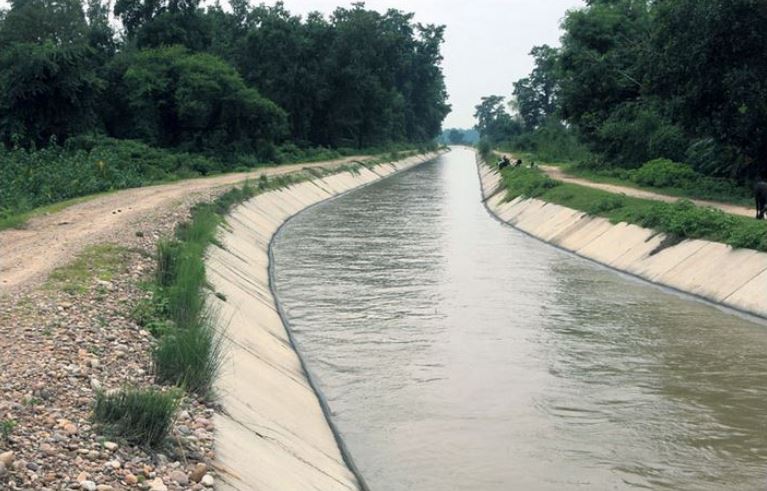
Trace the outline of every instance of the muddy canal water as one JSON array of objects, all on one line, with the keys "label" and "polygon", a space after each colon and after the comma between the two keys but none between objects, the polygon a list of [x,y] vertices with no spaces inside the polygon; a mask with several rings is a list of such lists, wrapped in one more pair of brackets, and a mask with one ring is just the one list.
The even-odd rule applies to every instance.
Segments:
[{"label": "muddy canal water", "polygon": [[550,247],[494,220],[482,205],[473,153],[457,148],[437,160],[305,212],[287,224],[275,241],[276,286],[302,353],[329,402],[333,416],[354,459],[373,491],[632,489],[767,489],[767,327],[635,280]]}]

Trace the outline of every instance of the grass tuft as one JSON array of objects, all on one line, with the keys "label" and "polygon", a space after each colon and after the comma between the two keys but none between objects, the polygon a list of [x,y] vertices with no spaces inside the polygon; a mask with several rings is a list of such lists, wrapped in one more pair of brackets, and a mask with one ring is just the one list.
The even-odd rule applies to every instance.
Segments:
[{"label": "grass tuft", "polygon": [[93,409],[93,420],[104,433],[125,439],[129,443],[149,447],[157,447],[162,443],[168,434],[175,417],[175,413],[180,401],[180,395],[176,390],[163,392],[155,389],[138,389],[128,388],[109,394],[98,391]]}]

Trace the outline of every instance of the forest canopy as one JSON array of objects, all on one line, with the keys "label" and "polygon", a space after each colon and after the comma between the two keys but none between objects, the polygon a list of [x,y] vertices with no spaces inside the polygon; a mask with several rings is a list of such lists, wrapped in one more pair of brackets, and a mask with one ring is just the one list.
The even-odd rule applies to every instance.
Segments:
[{"label": "forest canopy", "polygon": [[487,97],[477,107],[477,128],[485,138],[498,142],[511,141],[516,146],[531,149],[556,141],[562,159],[589,153],[593,164],[605,167],[634,168],[660,157],[687,164],[701,174],[750,179],[767,175],[767,3],[763,0],[589,0],[586,7],[567,12],[562,24],[562,47],[538,46],[531,51],[536,66],[529,76],[514,83],[511,108],[500,95]]},{"label": "forest canopy", "polygon": [[233,0],[229,9],[202,6],[198,0],[117,0],[111,13],[107,0],[11,0],[9,10],[0,12],[0,141],[8,148],[40,148],[84,134],[139,140],[150,145],[195,152],[267,152],[274,145],[290,141],[301,147],[366,147],[431,141],[440,134],[442,121],[449,110],[441,65],[444,27],[415,23],[412,14],[394,10],[381,14],[355,2],[350,8],[337,8],[328,18],[315,12],[304,18],[287,12],[283,4],[250,6],[245,0]]}]

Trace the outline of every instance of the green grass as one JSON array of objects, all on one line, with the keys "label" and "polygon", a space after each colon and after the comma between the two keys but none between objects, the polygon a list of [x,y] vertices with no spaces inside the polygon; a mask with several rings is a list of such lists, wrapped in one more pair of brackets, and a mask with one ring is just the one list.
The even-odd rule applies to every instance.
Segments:
[{"label": "green grass", "polygon": [[534,197],[608,219],[613,223],[626,222],[659,231],[679,239],[701,239],[724,243],[736,248],[745,248],[767,251],[767,224],[752,218],[731,215],[714,208],[697,206],[688,200],[682,199],[674,203],[669,203],[626,196],[574,184],[553,181],[541,171],[536,169],[513,168],[502,171],[508,201],[517,197]]},{"label": "green grass", "polygon": [[10,439],[13,432],[17,425],[17,421],[7,418],[0,420],[0,440],[6,443],[10,442]]},{"label": "green grass", "polygon": [[149,447],[157,447],[161,445],[167,436],[174,421],[176,411],[180,401],[180,394],[176,391],[167,391],[163,392],[155,389],[140,389],[128,388],[109,394],[102,392],[97,392],[92,417],[94,422],[103,433],[123,439],[131,444]]},{"label": "green grass", "polygon": [[515,156],[522,159],[526,163],[534,161],[540,164],[558,166],[567,174],[599,183],[609,184],[654,192],[674,197],[713,201],[748,207],[753,205],[753,195],[750,186],[739,184],[731,180],[706,176],[696,173],[683,164],[665,161],[667,168],[675,166],[680,168],[683,177],[671,176],[663,172],[663,161],[659,160],[649,162],[637,169],[628,169],[606,166],[595,166],[582,161],[562,160],[546,160],[539,154],[528,152],[514,152]]},{"label": "green grass", "polygon": [[105,281],[111,281],[115,275],[125,267],[129,250],[123,247],[112,244],[101,244],[88,247],[69,264],[53,271],[48,278],[47,286],[54,289],[58,289],[71,294],[83,293],[88,290],[94,279]]}]

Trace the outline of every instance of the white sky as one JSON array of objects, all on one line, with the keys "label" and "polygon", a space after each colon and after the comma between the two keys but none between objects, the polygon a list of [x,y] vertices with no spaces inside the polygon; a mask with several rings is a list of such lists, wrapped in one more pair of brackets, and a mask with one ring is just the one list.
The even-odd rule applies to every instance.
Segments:
[{"label": "white sky", "polygon": [[[498,94],[509,97],[513,82],[527,75],[532,67],[532,60],[528,54],[533,46],[542,44],[559,45],[559,24],[567,10],[585,5],[582,0],[367,0],[366,7],[382,11],[392,8],[416,13],[416,21],[423,23],[442,24],[447,25],[446,40],[443,50],[446,82],[453,110],[444,123],[445,128],[457,127],[468,128],[474,125],[473,113],[482,96]],[[289,11],[299,14],[317,11],[330,14],[338,5],[350,7],[352,0],[284,0]],[[0,8],[8,6],[7,0],[0,0]],[[254,5],[261,0],[251,0]]]},{"label": "white sky", "polygon": [[[452,109],[443,126],[447,128],[455,127],[468,128],[474,125],[473,111],[482,96],[497,94],[510,97],[513,82],[527,75],[532,68],[532,59],[528,54],[533,46],[544,44],[559,46],[559,24],[567,10],[585,5],[581,0],[367,0],[366,7],[382,11],[392,8],[415,13],[417,22],[447,25],[446,41],[443,47],[445,77]],[[286,8],[293,13],[304,14],[314,10],[329,13],[337,6],[351,6],[351,0],[285,0]]]}]

